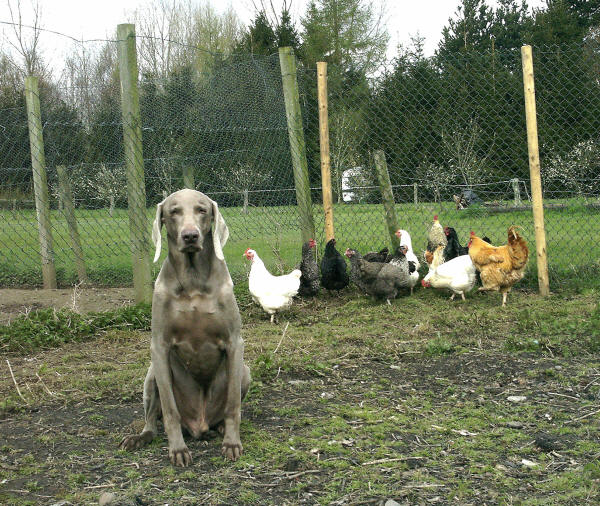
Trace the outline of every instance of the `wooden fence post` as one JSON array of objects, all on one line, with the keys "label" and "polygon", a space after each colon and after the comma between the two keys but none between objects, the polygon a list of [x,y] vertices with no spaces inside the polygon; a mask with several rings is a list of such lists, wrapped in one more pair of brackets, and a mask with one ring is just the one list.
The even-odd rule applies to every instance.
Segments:
[{"label": "wooden fence post", "polygon": [[185,165],[182,170],[183,179],[184,187],[187,188],[191,189],[195,189],[195,184],[193,172],[191,166],[187,165]]},{"label": "wooden fence post", "polygon": [[413,183],[413,192],[414,204],[417,205],[418,203],[418,183],[414,182],[416,183]]},{"label": "wooden fence post", "polygon": [[383,204],[385,213],[385,217],[391,241],[394,249],[400,245],[399,240],[395,233],[398,229],[398,222],[395,211],[395,202],[388,169],[385,154],[382,150],[376,150],[373,155],[376,172],[381,191]]},{"label": "wooden fence post", "polygon": [[544,216],[539,154],[537,123],[532,49],[530,45],[525,45],[521,48],[527,133],[530,175],[533,206],[533,211],[537,256],[537,264],[539,291],[541,296],[546,296],[550,294],[546,247],[546,241],[544,223]]},{"label": "wooden fence post", "polygon": [[43,287],[47,289],[55,289],[57,286],[52,237],[46,167],[38,83],[38,76],[26,76],[25,81],[25,94],[27,109],[29,135],[33,176],[35,201],[42,266]]},{"label": "wooden fence post", "polygon": [[301,220],[302,241],[305,242],[314,237],[315,233],[307,161],[297,79],[295,56],[291,47],[281,47],[279,53],[284,97],[294,177],[297,201]]},{"label": "wooden fence post", "polygon": [[318,92],[319,114],[320,148],[320,159],[322,183],[322,196],[324,212],[325,232],[326,242],[334,237],[334,221],[332,200],[332,192],[330,166],[330,155],[329,136],[328,115],[327,62],[317,62]]},{"label": "wooden fence post", "polygon": [[510,180],[512,185],[514,197],[514,205],[515,207],[523,205],[522,204],[522,202],[520,192],[519,179],[517,178],[513,178]]},{"label": "wooden fence post", "polygon": [[136,302],[150,302],[152,297],[151,275],[149,253],[149,247],[148,218],[146,212],[146,200],[140,112],[139,106],[138,75],[135,28],[133,24],[120,24],[117,28],[119,69],[121,85],[121,99],[125,158],[127,179],[130,234],[134,286]]},{"label": "wooden fence post", "polygon": [[72,250],[74,254],[79,283],[86,284],[88,281],[82,246],[81,245],[75,213],[71,186],[66,174],[65,166],[60,165],[56,167],[59,184],[59,191],[60,199],[63,204],[63,212],[68,226]]}]

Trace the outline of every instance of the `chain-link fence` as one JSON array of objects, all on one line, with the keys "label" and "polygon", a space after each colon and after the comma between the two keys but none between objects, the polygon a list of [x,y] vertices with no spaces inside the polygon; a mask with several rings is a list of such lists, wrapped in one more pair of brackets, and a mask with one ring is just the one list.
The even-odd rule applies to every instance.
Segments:
[{"label": "chain-link fence", "polygon": [[[213,55],[200,71],[192,65],[174,70],[162,78],[142,74],[139,80],[139,123],[122,107],[116,41],[105,45],[107,65],[103,77],[58,87],[40,82],[39,94],[48,186],[51,247],[59,285],[69,285],[81,278],[81,262],[89,282],[99,285],[131,285],[133,268],[139,261],[140,251],[132,253],[132,228],[141,230],[138,240],[150,257],[149,231],[156,204],[172,191],[187,186],[203,191],[218,202],[231,233],[225,252],[234,279],[242,279],[246,270],[241,253],[248,247],[255,248],[274,273],[290,268],[300,260],[302,230],[309,226],[297,208],[304,188],[310,187],[315,232],[319,243],[324,244],[316,70],[299,67],[297,77],[303,129],[294,129],[293,95],[285,95],[279,56]],[[415,251],[423,251],[433,214],[438,214],[443,225],[453,226],[464,244],[470,230],[489,237],[494,244],[505,244],[508,225],[520,225],[531,249],[535,250],[520,53],[514,52],[397,59],[372,76],[330,65],[328,75],[330,152],[336,238],[341,250],[349,246],[364,251],[390,245],[372,153],[382,150],[389,170],[400,228],[410,231]],[[600,248],[597,244],[600,180],[600,108],[599,55],[583,47],[533,48],[549,265],[553,279],[572,277],[598,266]],[[44,252],[40,248],[28,123],[28,110],[20,93],[0,111],[0,286],[41,285]],[[131,221],[128,178],[144,205],[141,219]],[[141,152],[123,142],[129,140],[141,129]],[[308,185],[298,180],[303,169],[308,171]],[[63,165],[68,192],[60,185]],[[130,172],[143,161],[143,174]],[[535,279],[534,254],[529,276]]]}]

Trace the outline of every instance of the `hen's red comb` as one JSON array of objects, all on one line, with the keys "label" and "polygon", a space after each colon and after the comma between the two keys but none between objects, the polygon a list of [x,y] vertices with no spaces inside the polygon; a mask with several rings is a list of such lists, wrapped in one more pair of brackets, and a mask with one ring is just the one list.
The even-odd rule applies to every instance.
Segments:
[{"label": "hen's red comb", "polygon": [[249,249],[250,250],[252,249],[250,247],[246,249],[245,254],[248,253]]},{"label": "hen's red comb", "polygon": [[438,220],[438,215],[436,215],[438,214],[434,215],[434,220]]},{"label": "hen's red comb", "polygon": [[473,231],[471,231],[470,234],[470,236],[475,236],[475,232]]}]

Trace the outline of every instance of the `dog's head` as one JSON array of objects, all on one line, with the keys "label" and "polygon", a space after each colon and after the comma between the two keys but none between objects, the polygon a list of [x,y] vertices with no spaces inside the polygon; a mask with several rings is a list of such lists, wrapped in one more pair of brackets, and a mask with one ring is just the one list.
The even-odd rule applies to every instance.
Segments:
[{"label": "dog's head", "polygon": [[191,253],[201,250],[208,235],[212,233],[212,241],[216,257],[220,260],[225,260],[222,249],[226,243],[229,235],[228,228],[219,210],[217,203],[202,193],[191,189],[184,189],[173,193],[157,205],[155,218],[152,231],[152,236],[155,247],[155,253],[154,262],[158,261],[161,250],[161,228],[164,223],[170,247],[182,252]]}]

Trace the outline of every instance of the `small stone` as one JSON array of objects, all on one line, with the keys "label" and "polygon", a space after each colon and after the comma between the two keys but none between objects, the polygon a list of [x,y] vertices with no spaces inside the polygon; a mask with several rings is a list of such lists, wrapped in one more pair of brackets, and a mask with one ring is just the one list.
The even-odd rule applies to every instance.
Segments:
[{"label": "small stone", "polygon": [[507,397],[507,399],[509,402],[518,403],[526,400],[528,398],[525,396],[511,396]]},{"label": "small stone", "polygon": [[394,500],[393,499],[389,499],[385,502],[385,506],[400,506],[400,504]]},{"label": "small stone", "polygon": [[516,421],[510,421],[506,423],[507,427],[515,429],[520,429],[524,427],[524,424],[520,422]]},{"label": "small stone", "polygon": [[530,460],[526,459],[522,459],[521,462],[522,465],[526,467],[534,467],[538,466],[538,464]]},{"label": "small stone", "polygon": [[99,506],[108,506],[112,504],[116,504],[117,497],[115,493],[109,492],[105,492],[100,496],[99,501]]},{"label": "small stone", "polygon": [[332,399],[334,396],[335,395],[329,392],[322,392],[320,395],[321,398],[326,399]]}]

